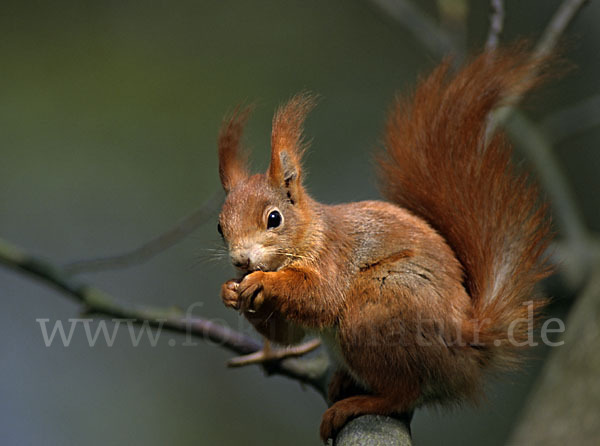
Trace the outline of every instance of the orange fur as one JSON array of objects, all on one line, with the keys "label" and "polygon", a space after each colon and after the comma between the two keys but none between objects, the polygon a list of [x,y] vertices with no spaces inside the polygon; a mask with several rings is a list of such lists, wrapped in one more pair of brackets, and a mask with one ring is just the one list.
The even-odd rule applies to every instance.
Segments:
[{"label": "orange fur", "polygon": [[[506,334],[511,321],[527,317],[528,308],[522,303],[533,299],[533,284],[550,273],[547,264],[538,260],[547,247],[550,231],[545,206],[539,203],[537,187],[528,184],[526,173],[516,173],[510,161],[511,150],[503,135],[497,132],[485,146],[486,123],[490,110],[533,86],[540,79],[530,73],[544,61],[532,61],[528,52],[500,51],[494,54],[483,54],[452,79],[448,79],[449,62],[442,64],[419,87],[412,100],[396,102],[388,121],[385,141],[386,155],[379,158],[382,188],[389,199],[424,219],[443,235],[455,252],[465,270],[465,285],[473,301],[475,319],[484,322],[478,334],[482,343],[498,342],[494,357],[500,365],[515,359],[516,350],[507,344]],[[518,326],[513,338],[519,343],[527,339],[528,331],[522,326]],[[533,302],[536,312],[544,301],[539,299]]]},{"label": "orange fur", "polygon": [[224,122],[221,128],[218,139],[219,175],[224,188],[227,192],[236,184],[248,177],[247,168],[247,154],[242,150],[241,141],[244,126],[253,107],[237,107],[229,117]]},{"label": "orange fur", "polygon": [[[496,135],[485,145],[485,131],[490,111],[510,98],[532,87],[538,80],[530,74],[537,62],[531,62],[528,54],[514,50],[482,55],[451,79],[446,62],[420,83],[411,100],[399,100],[391,112],[385,135],[386,152],[380,156],[382,189],[390,202],[369,201],[329,206],[314,201],[302,187],[301,155],[304,149],[302,123],[315,102],[306,92],[296,96],[277,111],[273,123],[271,163],[266,173],[248,176],[238,150],[245,114],[226,123],[219,144],[221,181],[228,194],[219,218],[223,236],[242,277],[223,284],[222,297],[226,305],[241,310],[262,334],[279,343],[297,342],[305,331],[319,331],[337,368],[329,393],[333,404],[324,414],[320,432],[324,441],[335,435],[348,419],[365,413],[388,414],[409,412],[421,404],[476,399],[481,390],[484,370],[513,363],[517,355],[508,335],[512,322],[528,315],[524,302],[530,299],[538,309],[544,300],[534,298],[533,285],[549,272],[541,256],[549,239],[548,223],[534,187],[510,165],[510,150],[502,135]],[[513,333],[515,342],[523,342],[529,332],[520,324]]]},{"label": "orange fur", "polygon": [[[309,93],[304,92],[294,96],[291,100],[277,110],[273,119],[273,125],[271,139],[272,152],[271,155],[271,163],[269,169],[269,175],[273,177],[285,175],[285,167],[282,162],[281,155],[285,152],[289,158],[288,164],[299,168],[301,164],[301,159],[305,149],[306,145],[303,139],[303,124],[307,115],[314,107],[316,103],[315,97]],[[300,176],[300,169],[298,169],[297,175]]]}]

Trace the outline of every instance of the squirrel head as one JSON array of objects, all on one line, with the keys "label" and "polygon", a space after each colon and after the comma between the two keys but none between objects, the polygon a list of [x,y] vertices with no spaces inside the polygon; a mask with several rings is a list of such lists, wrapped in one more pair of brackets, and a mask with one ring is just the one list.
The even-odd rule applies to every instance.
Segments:
[{"label": "squirrel head", "polygon": [[307,93],[300,93],[278,109],[274,116],[271,140],[271,162],[265,174],[249,175],[247,167],[247,156],[241,145],[242,130],[252,109],[238,107],[222,126],[218,141],[219,172],[222,185],[227,195],[219,217],[218,229],[228,246],[231,262],[242,273],[260,270],[265,271],[275,271],[300,258],[300,252],[304,252],[311,239],[309,229],[313,212],[310,198],[303,188],[301,160],[306,144],[303,138],[303,123],[307,114],[315,104],[314,97]]}]

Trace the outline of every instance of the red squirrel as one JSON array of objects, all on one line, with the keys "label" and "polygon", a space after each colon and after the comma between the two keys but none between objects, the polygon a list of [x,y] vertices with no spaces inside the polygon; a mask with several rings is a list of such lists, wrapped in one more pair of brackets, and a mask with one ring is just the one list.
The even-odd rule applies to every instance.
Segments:
[{"label": "red squirrel", "polygon": [[238,108],[223,124],[218,141],[219,175],[227,195],[219,219],[218,229],[228,246],[231,260],[242,276],[224,283],[220,292],[225,305],[240,310],[261,334],[281,344],[297,343],[305,333],[320,333],[336,367],[329,389],[330,406],[323,415],[320,430],[323,441],[333,438],[349,419],[364,414],[390,415],[410,412],[422,404],[478,400],[485,371],[512,367],[518,360],[519,347],[528,337],[528,323],[514,324],[545,304],[534,292],[534,284],[550,273],[544,253],[550,238],[549,222],[535,186],[512,166],[510,147],[501,132],[486,136],[490,112],[531,88],[540,78],[532,73],[540,66],[528,53],[513,49],[483,54],[452,76],[449,62],[444,62],[420,83],[409,99],[397,99],[390,112],[385,131],[383,152],[378,156],[379,176],[385,201],[365,201],[334,205],[319,204],[304,190],[301,157],[307,145],[303,137],[303,122],[316,101],[307,93],[298,94],[277,110],[273,119],[270,164],[265,174],[249,174],[240,137],[250,109]]}]

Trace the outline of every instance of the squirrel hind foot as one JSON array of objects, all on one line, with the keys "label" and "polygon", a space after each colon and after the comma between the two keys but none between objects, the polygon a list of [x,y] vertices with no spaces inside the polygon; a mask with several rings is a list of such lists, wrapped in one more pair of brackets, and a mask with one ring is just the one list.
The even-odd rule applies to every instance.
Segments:
[{"label": "squirrel hind foot", "polygon": [[399,404],[397,398],[391,395],[382,396],[380,395],[358,395],[338,401],[326,410],[322,417],[320,429],[320,437],[326,445],[329,438],[335,438],[340,431],[348,421],[359,416],[368,414],[379,415],[391,415],[409,412],[409,409],[404,410]]}]

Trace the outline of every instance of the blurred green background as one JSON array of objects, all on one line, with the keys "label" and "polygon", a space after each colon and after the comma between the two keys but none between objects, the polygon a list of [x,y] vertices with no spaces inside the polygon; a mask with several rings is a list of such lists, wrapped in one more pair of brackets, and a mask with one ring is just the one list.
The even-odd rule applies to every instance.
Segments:
[{"label": "blurred green background", "polygon": [[[266,168],[271,116],[275,107],[300,89],[309,89],[321,95],[321,103],[308,120],[307,132],[313,143],[306,161],[309,191],[320,201],[339,202],[378,197],[371,159],[380,137],[386,110],[396,92],[410,90],[418,77],[438,63],[413,37],[367,1],[350,0],[242,1],[78,1],[2,1],[0,20],[0,236],[60,264],[75,259],[105,255],[133,248],[174,224],[219,189],[215,142],[222,116],[241,100],[257,101],[258,106],[246,132],[256,168]],[[124,444],[203,444],[294,445],[319,444],[318,425],[326,404],[311,390],[280,377],[265,378],[257,367],[231,371],[224,366],[229,353],[203,342],[194,347],[181,346],[184,337],[163,333],[156,348],[144,342],[134,349],[124,328],[111,349],[102,342],[90,349],[80,326],[70,347],[44,345],[37,318],[65,321],[78,315],[79,307],[56,291],[0,268],[0,433],[3,444],[85,445]],[[120,271],[86,275],[82,278],[127,301],[185,308],[201,301],[196,313],[248,331],[235,312],[224,309],[218,297],[218,286],[233,274],[227,261],[210,261],[211,249],[220,244],[214,217],[183,242],[144,265]],[[411,426],[416,444],[503,445],[533,384],[544,350],[522,371],[489,386],[488,399],[479,407],[450,411],[420,410]],[[539,92],[525,109],[536,120],[600,92],[600,5],[593,1],[569,28],[565,52],[578,68]],[[597,146],[600,133],[596,128],[563,140],[555,149],[591,228],[600,229],[598,206],[600,159]],[[507,19],[503,41],[538,36],[560,1],[506,1]],[[488,29],[488,2],[470,1],[467,46],[474,52],[482,46]],[[435,15],[435,1],[419,2],[420,6]]]}]

